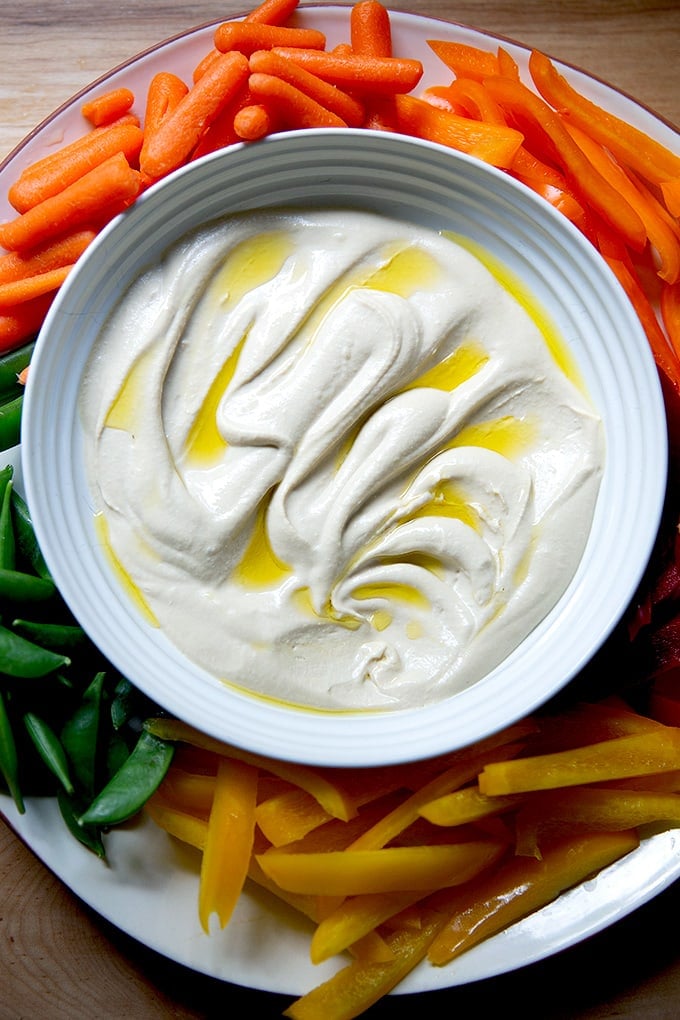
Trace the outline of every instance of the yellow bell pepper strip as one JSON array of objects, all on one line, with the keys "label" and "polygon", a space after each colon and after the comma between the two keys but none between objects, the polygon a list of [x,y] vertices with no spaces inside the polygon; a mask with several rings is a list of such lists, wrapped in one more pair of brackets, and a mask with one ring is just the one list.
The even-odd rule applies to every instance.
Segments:
[{"label": "yellow bell pepper strip", "polygon": [[527,752],[531,754],[551,753],[622,736],[659,730],[662,723],[632,710],[627,704],[611,700],[594,703],[580,702],[565,708],[557,714],[547,715],[541,719],[539,731],[527,742]]},{"label": "yellow bell pepper strip", "polygon": [[587,784],[608,780],[678,770],[680,766],[680,729],[666,728],[621,737],[564,751],[489,764],[480,772],[478,779],[480,791],[487,796],[503,796],[531,791]]},{"label": "yellow bell pepper strip", "polygon": [[499,814],[518,807],[525,799],[522,794],[493,797],[482,795],[477,785],[472,785],[434,799],[419,807],[419,815],[435,825],[446,827],[453,827],[467,824]]},{"label": "yellow bell pepper strip", "polygon": [[386,813],[370,828],[348,845],[348,849],[352,852],[380,849],[392,841],[418,818],[421,807],[440,796],[459,788],[474,779],[485,764],[506,757],[510,758],[522,750],[523,744],[512,743],[499,748],[490,747],[461,761],[433,778],[408,797],[400,800],[393,810]]},{"label": "yellow bell pepper strip", "polygon": [[540,860],[544,841],[573,835],[579,832],[615,832],[633,830],[649,824],[662,822],[671,825],[680,825],[680,795],[673,793],[660,793],[620,789],[583,788],[578,787],[530,795],[516,814],[516,840],[515,853],[519,856],[532,856]]},{"label": "yellow bell pepper strip", "polygon": [[393,962],[381,965],[353,962],[294,1002],[282,1014],[292,1020],[352,1020],[364,1013],[379,1000],[393,990],[424,958],[428,948],[441,923],[441,918],[435,913],[424,913],[420,925],[397,931],[385,938],[394,956]]},{"label": "yellow bell pepper strip", "polygon": [[645,193],[600,144],[579,128],[567,122],[567,130],[584,154],[601,175],[618,191],[621,196],[638,214],[644,225],[649,242],[657,253],[659,261],[658,274],[661,279],[672,284],[680,278],[680,238],[669,221],[656,209],[651,196]]},{"label": "yellow bell pepper strip", "polygon": [[460,42],[432,39],[428,39],[427,44],[435,54],[457,78],[469,78],[480,82],[485,78],[500,73],[499,60],[496,54],[478,47]]},{"label": "yellow bell pepper strip", "polygon": [[551,902],[561,894],[635,849],[639,842],[637,833],[630,832],[588,834],[557,843],[547,849],[540,861],[533,858],[513,857],[459,890],[452,890],[431,898],[448,917],[432,941],[427,956],[432,965],[442,966],[469,949]]},{"label": "yellow bell pepper strip", "polygon": [[506,169],[510,167],[517,151],[523,140],[522,134],[512,127],[487,123],[458,115],[445,109],[439,109],[423,99],[407,94],[395,96],[395,106],[398,130],[404,133],[447,146],[475,157],[494,166]]},{"label": "yellow bell pepper strip", "polygon": [[213,802],[208,822],[207,835],[202,857],[199,887],[199,919],[205,932],[210,933],[210,917],[216,913],[220,925],[223,929],[229,920],[242,890],[246,878],[254,840],[255,813],[258,770],[249,764],[224,758],[218,767]]},{"label": "yellow bell pepper strip", "polygon": [[335,911],[321,920],[313,935],[310,947],[310,957],[313,964],[318,964],[342,952],[354,943],[393,917],[420,901],[425,894],[421,891],[404,891],[404,892],[370,893],[345,899]]},{"label": "yellow bell pepper strip", "polygon": [[558,71],[550,59],[541,52],[533,50],[529,58],[529,70],[536,88],[546,102],[559,111],[560,115],[606,147],[618,160],[637,172],[646,180],[655,184],[680,178],[680,158],[664,146],[627,122],[606,111],[579,93]]},{"label": "yellow bell pepper strip", "polygon": [[265,874],[281,888],[291,892],[322,896],[353,896],[361,894],[415,890],[429,891],[466,882],[500,857],[506,848],[504,843],[490,840],[478,840],[463,843],[443,845],[395,847],[377,850],[347,852],[343,850],[317,853],[292,853],[285,849],[273,848],[255,857]]},{"label": "yellow bell pepper strip", "polygon": [[280,846],[299,840],[307,834],[330,820],[332,816],[312,797],[303,790],[294,788],[267,799],[258,804],[256,810],[256,821],[261,831],[274,846]]},{"label": "yellow bell pepper strip", "polygon": [[331,816],[347,820],[356,814],[357,808],[345,791],[320,770],[246,751],[212,738],[180,720],[169,718],[158,717],[145,721],[145,728],[157,736],[170,741],[185,742],[226,757],[231,757],[280,777],[305,790],[320,803]]},{"label": "yellow bell pepper strip", "polygon": [[512,123],[518,125],[524,136],[526,146],[546,162],[556,161],[574,192],[584,204],[589,206],[601,216],[634,251],[642,251],[646,241],[646,232],[640,217],[592,165],[571,137],[561,116],[522,82],[498,77],[486,79],[485,84],[492,97],[498,102]]},{"label": "yellow bell pepper strip", "polygon": [[215,776],[190,773],[171,766],[160,786],[159,790],[167,801],[175,806],[199,817],[208,817],[212,806],[216,783]]},{"label": "yellow bell pepper strip", "polygon": [[203,819],[183,811],[165,800],[159,789],[146,802],[144,809],[157,826],[181,842],[202,851],[207,837],[207,819]]}]

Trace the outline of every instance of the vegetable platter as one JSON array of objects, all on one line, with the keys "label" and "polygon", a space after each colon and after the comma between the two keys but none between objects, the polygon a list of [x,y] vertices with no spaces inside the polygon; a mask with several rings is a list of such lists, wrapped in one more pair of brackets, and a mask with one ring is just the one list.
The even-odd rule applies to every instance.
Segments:
[{"label": "vegetable platter", "polygon": [[[253,990],[254,1001],[265,1002],[279,1016],[278,995],[297,995],[335,970],[335,962],[313,966],[309,960],[309,931],[291,915],[274,913],[270,901],[253,891],[242,896],[230,926],[206,939],[196,913],[196,862],[190,851],[175,846],[149,819],[109,833],[108,866],[75,842],[61,824],[52,800],[31,800],[27,813],[20,815],[9,798],[3,795],[0,806],[11,827],[46,866],[103,919],[174,964],[205,976]],[[436,995],[521,969],[569,947],[613,924],[672,884],[680,871],[680,853],[673,830],[648,838],[633,853],[502,934],[472,950],[445,968],[418,967],[398,988],[401,993],[426,992]],[[393,15],[394,46],[423,61],[426,70],[421,86],[442,84],[442,67],[434,62],[426,40],[432,37],[477,45],[497,45],[498,40],[465,27],[408,14]],[[124,85],[143,94],[154,72],[163,68],[189,77],[214,28],[208,27],[190,33],[143,55],[106,78],[106,89]],[[0,170],[1,199],[22,168],[81,131],[81,98],[58,111]],[[678,152],[678,136],[674,129],[631,100],[588,75],[569,69],[568,76],[585,94]],[[347,8],[314,9],[314,19],[321,19],[330,40],[346,36]],[[503,45],[526,75],[527,49],[503,39]],[[158,39],[167,36],[158,19]],[[378,1004],[389,1015],[391,1007],[388,1001]],[[18,450],[8,456],[18,465]],[[1,219],[9,218],[10,211],[4,208]],[[17,998],[16,1011],[26,1008]],[[103,91],[101,82],[91,93]],[[214,17],[224,19],[222,9]],[[274,993],[273,999],[258,993]]]}]

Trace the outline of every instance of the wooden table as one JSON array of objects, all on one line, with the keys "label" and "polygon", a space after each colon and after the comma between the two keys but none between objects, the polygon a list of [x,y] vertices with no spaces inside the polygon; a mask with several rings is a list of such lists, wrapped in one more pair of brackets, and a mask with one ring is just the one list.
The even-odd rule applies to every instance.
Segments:
[{"label": "wooden table", "polygon": [[[102,921],[56,880],[4,824],[0,823],[0,1020],[69,1020],[209,1017],[221,1013],[237,1016],[249,1008],[266,1017],[279,1017],[289,998],[252,992],[203,977],[163,959]],[[493,1013],[539,1020],[617,1017],[674,1018],[680,1015],[680,940],[676,932],[680,906],[680,883],[603,933],[542,963],[479,984],[414,998],[388,998],[369,1011],[372,1017],[394,1017],[404,1008],[428,1011],[431,1016]],[[188,27],[227,18],[246,9],[236,0],[168,0],[138,4],[92,4],[90,0],[28,0],[22,4],[2,0],[0,7],[0,159],[40,121],[81,88],[128,57]],[[537,46],[557,58],[578,65],[633,96],[676,125],[680,125],[680,5],[677,0],[457,0],[411,0],[396,7],[456,21]]]}]

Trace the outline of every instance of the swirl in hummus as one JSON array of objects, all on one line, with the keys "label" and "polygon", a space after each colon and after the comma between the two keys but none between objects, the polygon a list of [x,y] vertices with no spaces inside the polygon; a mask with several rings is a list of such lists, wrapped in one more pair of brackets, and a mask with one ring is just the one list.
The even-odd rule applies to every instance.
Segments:
[{"label": "swirl in hummus", "polygon": [[342,209],[272,210],[227,218],[185,236],[128,288],[99,335],[85,372],[81,402],[89,478],[105,540],[129,589],[186,657],[225,681],[276,699],[323,709],[400,709],[438,701],[479,680],[505,658],[556,604],[575,573],[588,536],[604,462],[603,424],[582,389],[565,370],[525,305],[473,253],[444,235],[373,213]]}]

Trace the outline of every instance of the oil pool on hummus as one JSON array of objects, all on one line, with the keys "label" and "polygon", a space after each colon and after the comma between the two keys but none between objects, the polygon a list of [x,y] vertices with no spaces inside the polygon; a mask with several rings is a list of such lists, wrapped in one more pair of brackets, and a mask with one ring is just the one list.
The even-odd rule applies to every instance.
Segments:
[{"label": "oil pool on hummus", "polygon": [[444,235],[372,213],[330,207],[319,211],[272,210],[225,218],[183,238],[130,286],[103,328],[89,359],[81,398],[88,471],[100,533],[130,599],[191,660],[228,683],[277,699],[324,709],[400,709],[438,701],[478,680],[502,661],[553,608],[575,573],[588,536],[604,463],[603,425],[560,348],[509,284],[464,246]]}]

